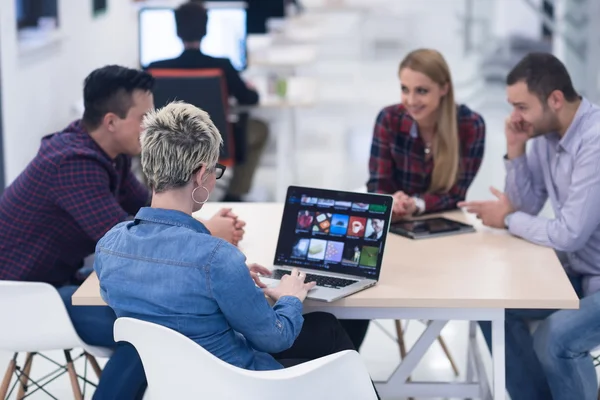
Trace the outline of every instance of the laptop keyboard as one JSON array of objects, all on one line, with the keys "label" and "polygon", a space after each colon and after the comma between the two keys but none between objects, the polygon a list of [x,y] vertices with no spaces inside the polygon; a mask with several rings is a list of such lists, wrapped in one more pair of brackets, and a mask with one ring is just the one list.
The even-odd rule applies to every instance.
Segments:
[{"label": "laptop keyboard", "polygon": [[[305,282],[316,282],[317,286],[332,288],[342,288],[350,285],[357,282],[356,280],[351,280],[320,275],[306,274]],[[281,279],[285,275],[289,275],[291,271],[277,269],[273,271],[272,278],[277,279]]]}]

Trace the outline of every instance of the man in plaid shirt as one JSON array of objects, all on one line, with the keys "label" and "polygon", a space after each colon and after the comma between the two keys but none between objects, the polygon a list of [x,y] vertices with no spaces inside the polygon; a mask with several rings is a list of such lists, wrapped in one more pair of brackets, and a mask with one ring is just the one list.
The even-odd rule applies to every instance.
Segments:
[{"label": "man in plaid shirt", "polygon": [[[142,396],[145,388],[145,375],[137,353],[132,346],[113,342],[114,311],[107,307],[75,307],[71,305],[71,297],[80,283],[75,276],[83,263],[83,259],[94,252],[97,241],[116,224],[127,219],[149,203],[150,193],[135,177],[131,170],[131,157],[140,154],[141,123],[144,116],[153,106],[152,90],[155,80],[147,73],[117,66],[108,66],[94,71],[85,80],[84,95],[85,111],[82,119],[74,122],[60,132],[44,137],[37,155],[20,175],[5,191],[0,199],[0,279],[9,280],[45,282],[55,286],[62,298],[76,330],[83,341],[91,345],[116,348],[105,368],[94,398],[107,399],[131,399]],[[205,224],[214,234],[234,243],[241,239],[243,223],[227,210],[223,210]]]}]

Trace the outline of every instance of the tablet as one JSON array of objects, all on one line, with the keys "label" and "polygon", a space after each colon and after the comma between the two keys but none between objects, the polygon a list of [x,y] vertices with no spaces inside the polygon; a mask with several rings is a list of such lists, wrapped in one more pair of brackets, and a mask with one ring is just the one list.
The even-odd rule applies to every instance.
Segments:
[{"label": "tablet", "polygon": [[421,239],[475,232],[474,226],[452,220],[442,217],[432,217],[434,218],[429,218],[410,221],[403,221],[395,223],[390,226],[390,232],[413,239]]}]

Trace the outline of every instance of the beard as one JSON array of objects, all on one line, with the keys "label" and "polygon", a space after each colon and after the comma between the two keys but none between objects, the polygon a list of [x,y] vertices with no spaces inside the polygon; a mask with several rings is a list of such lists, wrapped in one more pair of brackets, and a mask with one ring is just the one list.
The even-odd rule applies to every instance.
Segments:
[{"label": "beard", "polygon": [[552,111],[548,108],[545,108],[542,117],[536,122],[532,123],[533,131],[532,137],[535,137],[552,133],[560,131],[560,126],[557,114]]}]

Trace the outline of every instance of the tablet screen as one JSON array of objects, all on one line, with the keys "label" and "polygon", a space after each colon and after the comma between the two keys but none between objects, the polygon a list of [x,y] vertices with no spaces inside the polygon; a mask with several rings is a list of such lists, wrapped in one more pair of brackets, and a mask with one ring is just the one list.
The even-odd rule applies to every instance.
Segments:
[{"label": "tablet screen", "polygon": [[397,228],[417,234],[421,234],[428,233],[432,234],[459,230],[467,225],[458,222],[443,218],[432,218],[423,220],[401,222],[393,224],[393,228]]}]

